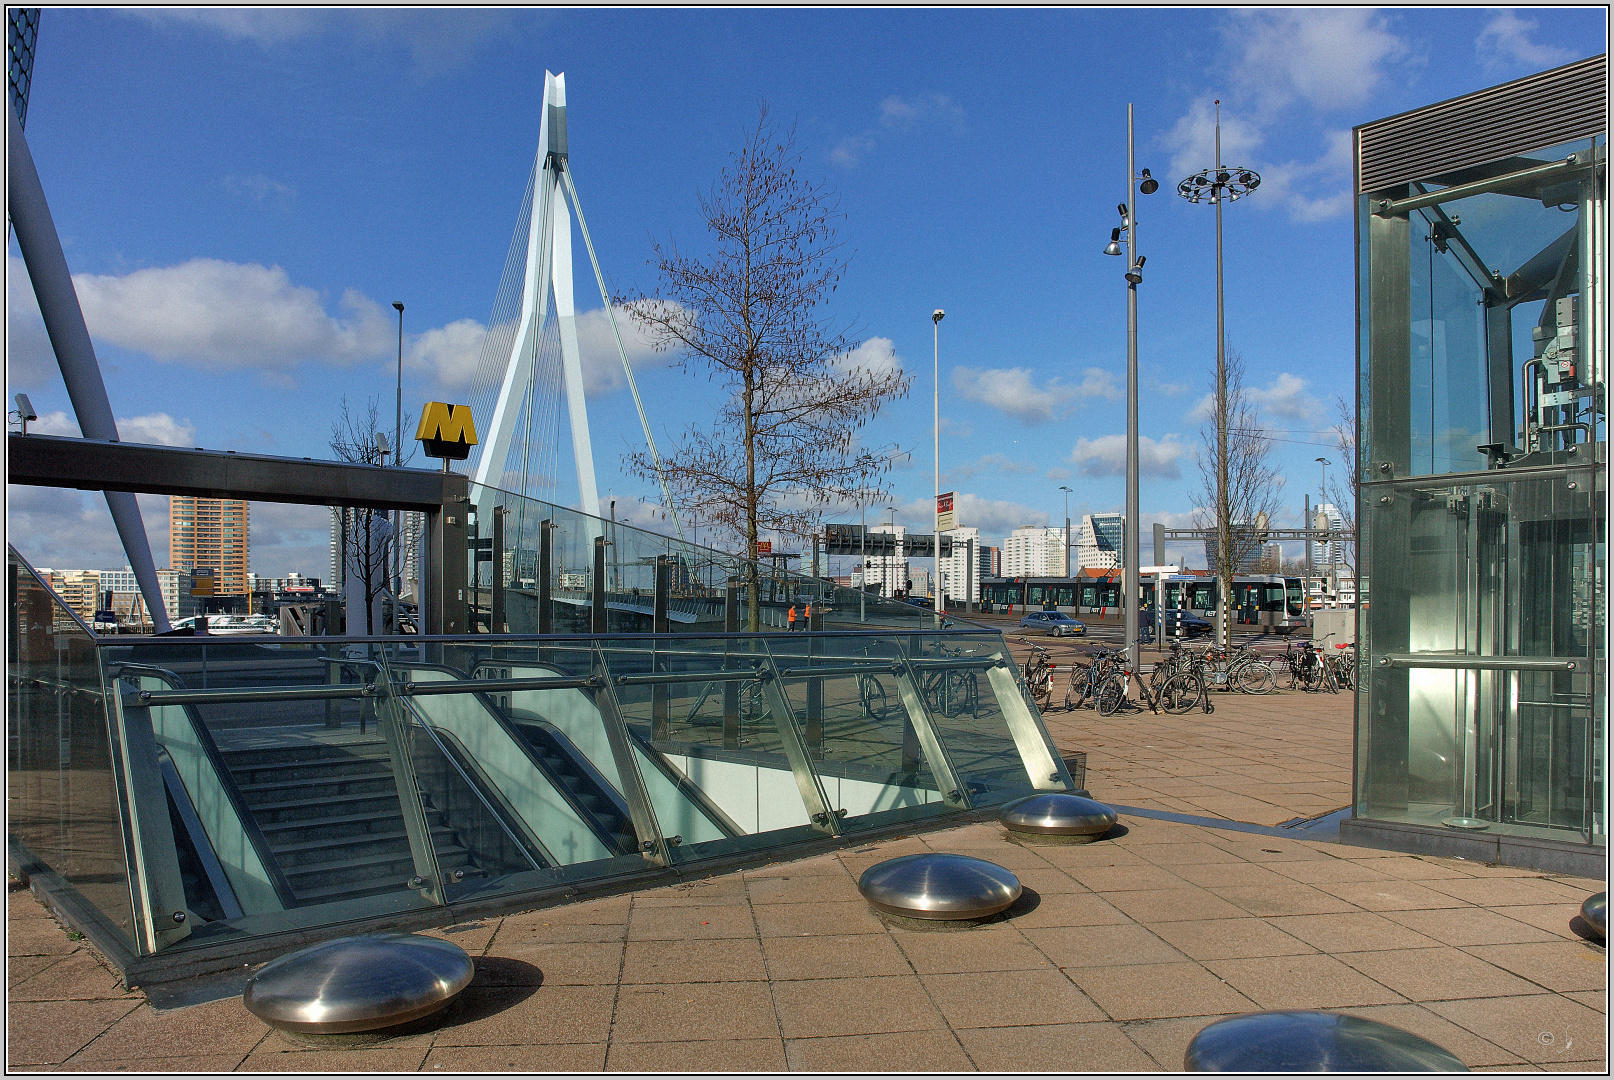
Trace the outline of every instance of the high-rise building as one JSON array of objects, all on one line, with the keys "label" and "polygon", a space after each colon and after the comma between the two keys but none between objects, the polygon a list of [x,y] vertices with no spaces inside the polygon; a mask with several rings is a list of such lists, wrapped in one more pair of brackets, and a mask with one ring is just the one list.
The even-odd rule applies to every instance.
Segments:
[{"label": "high-rise building", "polygon": [[1313,510],[1314,515],[1321,514],[1326,518],[1328,530],[1332,535],[1327,541],[1311,541],[1313,564],[1319,570],[1343,567],[1345,563],[1345,545],[1342,536],[1345,526],[1343,515],[1334,503],[1322,503]]},{"label": "high-rise building", "polygon": [[1124,561],[1125,539],[1125,517],[1120,514],[1099,514],[1095,515],[1084,515],[1076,537],[1077,565],[1080,569],[1109,569],[1120,568]]},{"label": "high-rise building", "polygon": [[1001,577],[1001,548],[996,546],[984,546],[979,549],[980,565],[980,571],[983,576]]},{"label": "high-rise building", "polygon": [[1060,528],[1026,526],[1015,530],[1005,541],[1002,550],[1002,577],[1033,577],[1064,576],[1065,569],[1064,546],[1064,530]]},{"label": "high-rise building", "polygon": [[[1230,530],[1233,542],[1235,574],[1250,574],[1263,573],[1263,545],[1262,534],[1243,521],[1230,522]],[[1208,568],[1214,573],[1218,563],[1219,546],[1214,527],[1204,541]]]},{"label": "high-rise building", "polygon": [[93,570],[53,570],[48,572],[47,579],[51,587],[68,607],[78,614],[84,621],[89,622],[98,606],[100,583],[100,572]]},{"label": "high-rise building", "polygon": [[216,573],[214,595],[246,595],[248,588],[247,575],[250,567],[249,504],[242,500],[222,500],[182,496],[170,496],[170,566],[176,570],[187,571],[200,568],[212,568]]},{"label": "high-rise building", "polygon": [[908,587],[909,573],[907,558],[901,551],[907,527],[899,525],[877,524],[868,527],[868,534],[892,534],[895,538],[895,550],[890,554],[869,556],[862,572],[861,582],[877,587],[879,595],[890,597],[898,593],[905,593]]},{"label": "high-rise building", "polygon": [[941,559],[939,564],[946,597],[950,602],[963,602],[971,598],[971,591],[979,592],[979,555],[974,573],[969,572],[968,562],[972,549],[978,553],[980,546],[979,529],[974,527],[956,529],[942,535],[951,537],[951,554]]}]

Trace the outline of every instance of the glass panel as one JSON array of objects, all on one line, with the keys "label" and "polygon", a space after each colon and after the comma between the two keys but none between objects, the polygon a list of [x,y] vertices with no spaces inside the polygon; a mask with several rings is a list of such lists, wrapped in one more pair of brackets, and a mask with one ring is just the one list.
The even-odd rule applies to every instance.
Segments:
[{"label": "glass panel", "polygon": [[[1363,817],[1436,824],[1458,817],[1486,823],[1495,831],[1545,835],[1571,830],[1586,839],[1602,834],[1603,824],[1592,816],[1602,800],[1602,728],[1605,705],[1604,503],[1597,469],[1575,469],[1553,476],[1470,484],[1371,485],[1363,500],[1376,575],[1373,603],[1363,621],[1369,674],[1359,703],[1362,758],[1358,813]],[[1560,670],[1432,666],[1442,655],[1546,661]]]},{"label": "glass panel", "polygon": [[[217,642],[184,638],[112,639],[101,646],[108,677],[138,689],[236,691],[247,699],[152,705],[152,733],[180,788],[169,797],[187,802],[198,832],[183,839],[219,866],[241,916],[195,925],[188,944],[204,944],[246,930],[257,932],[419,907],[432,901],[410,882],[425,871],[410,834],[413,793],[398,782],[409,773],[373,697],[322,700],[274,698],[277,692],[330,688],[338,693],[375,682],[380,647],[335,640],[293,638],[272,644]],[[187,901],[202,883],[186,879]]]},{"label": "glass panel", "polygon": [[122,818],[100,670],[92,635],[13,550],[8,549],[11,624],[8,639],[8,831],[10,839],[76,894],[100,917],[105,930],[132,951],[134,947],[134,924]]}]

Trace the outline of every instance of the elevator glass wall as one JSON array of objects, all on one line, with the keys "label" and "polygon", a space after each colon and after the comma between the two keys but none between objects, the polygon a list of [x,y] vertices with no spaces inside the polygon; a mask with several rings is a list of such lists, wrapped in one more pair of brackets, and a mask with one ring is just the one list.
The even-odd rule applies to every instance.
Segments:
[{"label": "elevator glass wall", "polygon": [[1359,637],[1368,671],[1358,695],[1357,823],[1388,822],[1468,835],[1515,836],[1580,845],[1605,845],[1606,577],[1606,135],[1594,134],[1487,161],[1464,164],[1361,193],[1357,207],[1360,280],[1359,519],[1369,603],[1361,612]]}]

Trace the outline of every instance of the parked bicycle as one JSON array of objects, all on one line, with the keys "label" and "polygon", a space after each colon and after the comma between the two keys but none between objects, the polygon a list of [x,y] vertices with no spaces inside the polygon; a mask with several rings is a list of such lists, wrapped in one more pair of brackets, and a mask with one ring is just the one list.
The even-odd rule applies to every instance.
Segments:
[{"label": "parked bicycle", "polygon": [[1048,652],[1020,637],[1020,642],[1029,646],[1032,650],[1032,656],[1028,658],[1022,670],[1022,675],[1033,700],[1040,710],[1047,710],[1051,699],[1053,674],[1055,667]]}]

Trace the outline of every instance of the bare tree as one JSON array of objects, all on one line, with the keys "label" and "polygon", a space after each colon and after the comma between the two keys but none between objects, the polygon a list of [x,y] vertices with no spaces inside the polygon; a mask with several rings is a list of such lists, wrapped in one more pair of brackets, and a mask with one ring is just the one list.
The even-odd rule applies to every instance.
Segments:
[{"label": "bare tree", "polygon": [[1333,428],[1339,467],[1327,486],[1327,496],[1340,513],[1344,526],[1343,557],[1345,568],[1354,575],[1357,555],[1357,530],[1356,513],[1360,469],[1357,457],[1356,416],[1354,406],[1342,396],[1335,395],[1336,421]]},{"label": "bare tree", "polygon": [[[801,535],[813,533],[827,504],[884,496],[878,482],[890,467],[889,451],[861,446],[856,433],[887,403],[905,396],[912,380],[893,363],[861,365],[849,360],[858,343],[822,314],[845,269],[833,225],[840,216],[826,188],[800,177],[793,133],[779,134],[763,105],[758,122],[700,205],[713,246],[706,254],[688,255],[671,241],[654,247],[662,294],[622,299],[658,351],[672,351],[683,371],[704,372],[723,394],[710,424],[690,423],[678,448],[662,459],[660,473],[680,504],[699,507],[702,519],[741,538],[748,560],[749,629],[760,629],[759,590],[755,564],[759,534],[768,530]],[[643,451],[629,457],[629,468],[645,479],[659,476],[654,463]]]},{"label": "bare tree", "polygon": [[1230,351],[1226,358],[1226,387],[1225,412],[1227,431],[1227,488],[1225,494],[1228,529],[1222,534],[1215,509],[1219,502],[1217,458],[1217,402],[1201,434],[1201,445],[1195,452],[1202,485],[1197,495],[1196,527],[1217,531],[1216,542],[1210,547],[1210,570],[1217,576],[1227,644],[1231,634],[1232,580],[1240,567],[1256,560],[1262,543],[1262,527],[1278,512],[1283,481],[1272,461],[1272,444],[1261,425],[1258,410],[1246,393],[1244,385],[1245,364],[1241,355]]},{"label": "bare tree", "polygon": [[[340,507],[343,575],[351,567],[364,599],[362,633],[368,636],[380,633],[384,627],[377,625],[378,600],[390,594],[389,571],[395,542],[394,528],[386,511],[366,508]],[[387,433],[380,425],[377,399],[371,397],[363,414],[356,414],[343,396],[339,420],[333,422],[330,447],[339,460],[376,466],[383,463],[383,454],[377,446],[376,433]],[[349,633],[357,631],[350,617]],[[407,461],[414,455],[412,448],[403,460]]]}]

